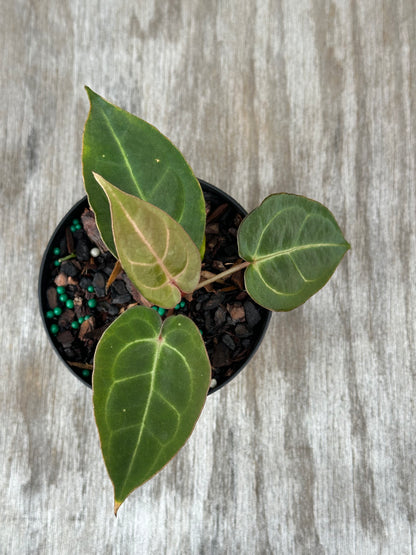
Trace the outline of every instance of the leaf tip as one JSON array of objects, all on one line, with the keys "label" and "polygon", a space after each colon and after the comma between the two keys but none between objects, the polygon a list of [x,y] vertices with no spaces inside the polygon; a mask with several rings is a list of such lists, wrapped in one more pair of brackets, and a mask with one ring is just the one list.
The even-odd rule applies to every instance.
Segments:
[{"label": "leaf tip", "polygon": [[117,516],[117,514],[118,510],[120,507],[122,503],[123,502],[119,502],[115,500],[114,507],[114,514],[116,518]]},{"label": "leaf tip", "polygon": [[106,186],[108,183],[101,175],[93,171],[92,170],[92,174],[94,178],[96,181],[105,192],[106,190]]},{"label": "leaf tip", "polygon": [[91,101],[93,97],[98,96],[89,86],[85,85],[84,86],[85,90],[88,96],[90,101]]}]

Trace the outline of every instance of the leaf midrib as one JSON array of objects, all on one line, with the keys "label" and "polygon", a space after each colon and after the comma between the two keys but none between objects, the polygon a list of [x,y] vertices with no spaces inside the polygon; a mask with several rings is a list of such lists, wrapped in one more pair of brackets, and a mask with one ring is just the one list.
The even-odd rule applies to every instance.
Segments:
[{"label": "leaf midrib", "polygon": [[[165,225],[165,229],[167,233],[165,250],[162,259],[155,251],[152,246],[134,220],[130,215],[123,205],[115,195],[115,199],[118,203],[121,209],[145,245],[156,261],[157,264],[159,264],[163,272],[167,278],[167,282],[161,285],[171,284],[178,288],[176,281],[171,273],[166,266],[163,261],[169,249],[169,245],[170,233],[169,227]],[[133,265],[134,263],[132,260],[131,262]],[[181,273],[184,271],[182,269]],[[188,265],[188,258],[187,263]]]},{"label": "leaf midrib", "polygon": [[312,249],[319,248],[326,248],[341,247],[344,245],[341,243],[315,243],[313,244],[309,244],[291,247],[291,248],[283,250],[266,255],[258,257],[253,257],[253,262],[261,262],[282,256],[290,255],[299,251]]},{"label": "leaf midrib", "polygon": [[119,148],[123,159],[130,174],[132,180],[138,191],[141,199],[147,200],[137,180],[136,179],[132,168],[127,155],[118,137],[113,128],[109,119],[104,111],[102,111],[103,116],[113,137]]},{"label": "leaf midrib", "polygon": [[121,493],[124,489],[131,472],[132,466],[137,454],[143,433],[143,432],[146,427],[146,420],[154,390],[154,386],[156,373],[157,365],[159,359],[162,346],[164,342],[161,338],[155,341],[156,345],[156,348],[153,366],[151,372],[151,382],[149,388],[149,393],[146,401],[146,405],[143,414],[143,416],[135,449],[131,458],[122,486],[120,489]]},{"label": "leaf midrib", "polygon": [[[114,129],[111,124],[111,122],[104,111],[102,111],[103,116],[110,131],[110,132],[118,146],[123,159],[128,170],[131,178],[138,192],[141,199],[146,200],[148,199],[138,182],[134,173],[126,152]],[[166,175],[170,171],[172,171],[172,168],[170,164],[165,164],[165,168],[162,175],[159,178],[155,184],[152,190],[152,194],[154,194],[155,190],[159,187]],[[184,208],[183,204],[181,208],[181,213],[177,220],[177,221],[181,221],[183,214]]]}]

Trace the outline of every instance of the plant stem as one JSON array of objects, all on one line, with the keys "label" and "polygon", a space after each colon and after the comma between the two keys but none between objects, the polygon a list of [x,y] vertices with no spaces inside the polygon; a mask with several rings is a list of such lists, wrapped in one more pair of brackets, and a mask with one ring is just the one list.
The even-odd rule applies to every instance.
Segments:
[{"label": "plant stem", "polygon": [[81,363],[70,361],[67,362],[72,366],[84,369],[88,369],[92,370],[94,365],[86,363]]},{"label": "plant stem", "polygon": [[199,283],[196,288],[195,290],[204,287],[209,284],[215,282],[228,276],[247,267],[252,263],[246,261],[245,262],[235,265],[228,269],[214,276],[213,277]]},{"label": "plant stem", "polygon": [[76,254],[72,252],[66,256],[58,259],[58,260],[60,263],[64,261],[70,260],[71,259],[76,258]]},{"label": "plant stem", "polygon": [[122,268],[121,264],[119,260],[117,260],[112,271],[112,272],[107,281],[105,289],[107,294],[109,288],[121,272]]}]

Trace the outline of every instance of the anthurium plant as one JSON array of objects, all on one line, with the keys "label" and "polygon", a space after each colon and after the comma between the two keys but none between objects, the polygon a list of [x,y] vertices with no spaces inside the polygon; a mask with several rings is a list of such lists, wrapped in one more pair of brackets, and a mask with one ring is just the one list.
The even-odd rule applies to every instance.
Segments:
[{"label": "anthurium plant", "polygon": [[[205,206],[200,184],[182,155],[172,143],[153,126],[108,102],[87,87],[91,106],[83,137],[83,171],[86,190],[102,239],[148,304],[168,309],[176,306],[185,295],[188,299],[196,289],[243,269],[246,291],[257,303],[272,311],[289,311],[301,305],[327,282],[349,247],[336,221],[328,209],[318,202],[297,195],[280,193],[269,196],[243,220],[238,230],[238,246],[241,262],[208,280],[201,280],[201,258],[204,252]],[[104,332],[95,351],[93,378],[93,405],[105,463],[114,486],[115,512],[131,492],[161,470],[185,443],[192,431],[204,405],[211,380],[211,367],[201,334],[195,324],[182,314],[164,319],[148,306],[135,306],[122,313]]]}]

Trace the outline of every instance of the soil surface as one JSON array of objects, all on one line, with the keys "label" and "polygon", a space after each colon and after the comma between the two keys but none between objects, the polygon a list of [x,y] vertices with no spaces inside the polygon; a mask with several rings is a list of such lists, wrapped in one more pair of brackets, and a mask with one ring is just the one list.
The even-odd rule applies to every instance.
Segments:
[{"label": "soil surface", "polygon": [[[50,262],[45,267],[48,274],[46,278],[45,320],[56,347],[64,359],[84,382],[91,385],[93,357],[97,343],[103,332],[119,314],[131,306],[146,303],[122,270],[108,287],[109,278],[113,273],[116,260],[101,241],[95,223],[93,212],[87,208],[81,208],[79,214],[75,214],[51,247]],[[176,308],[168,311],[158,310],[163,319],[175,313],[191,317],[201,331],[212,366],[212,377],[211,392],[219,388],[237,372],[249,357],[261,337],[268,318],[268,311],[256,304],[244,291],[243,270],[233,274],[223,281],[214,283],[195,291],[191,298],[184,298]],[[213,192],[204,190],[207,216],[205,255],[202,264],[201,281],[223,271],[240,262],[237,246],[237,230],[244,216],[234,205],[221,199]]]}]

